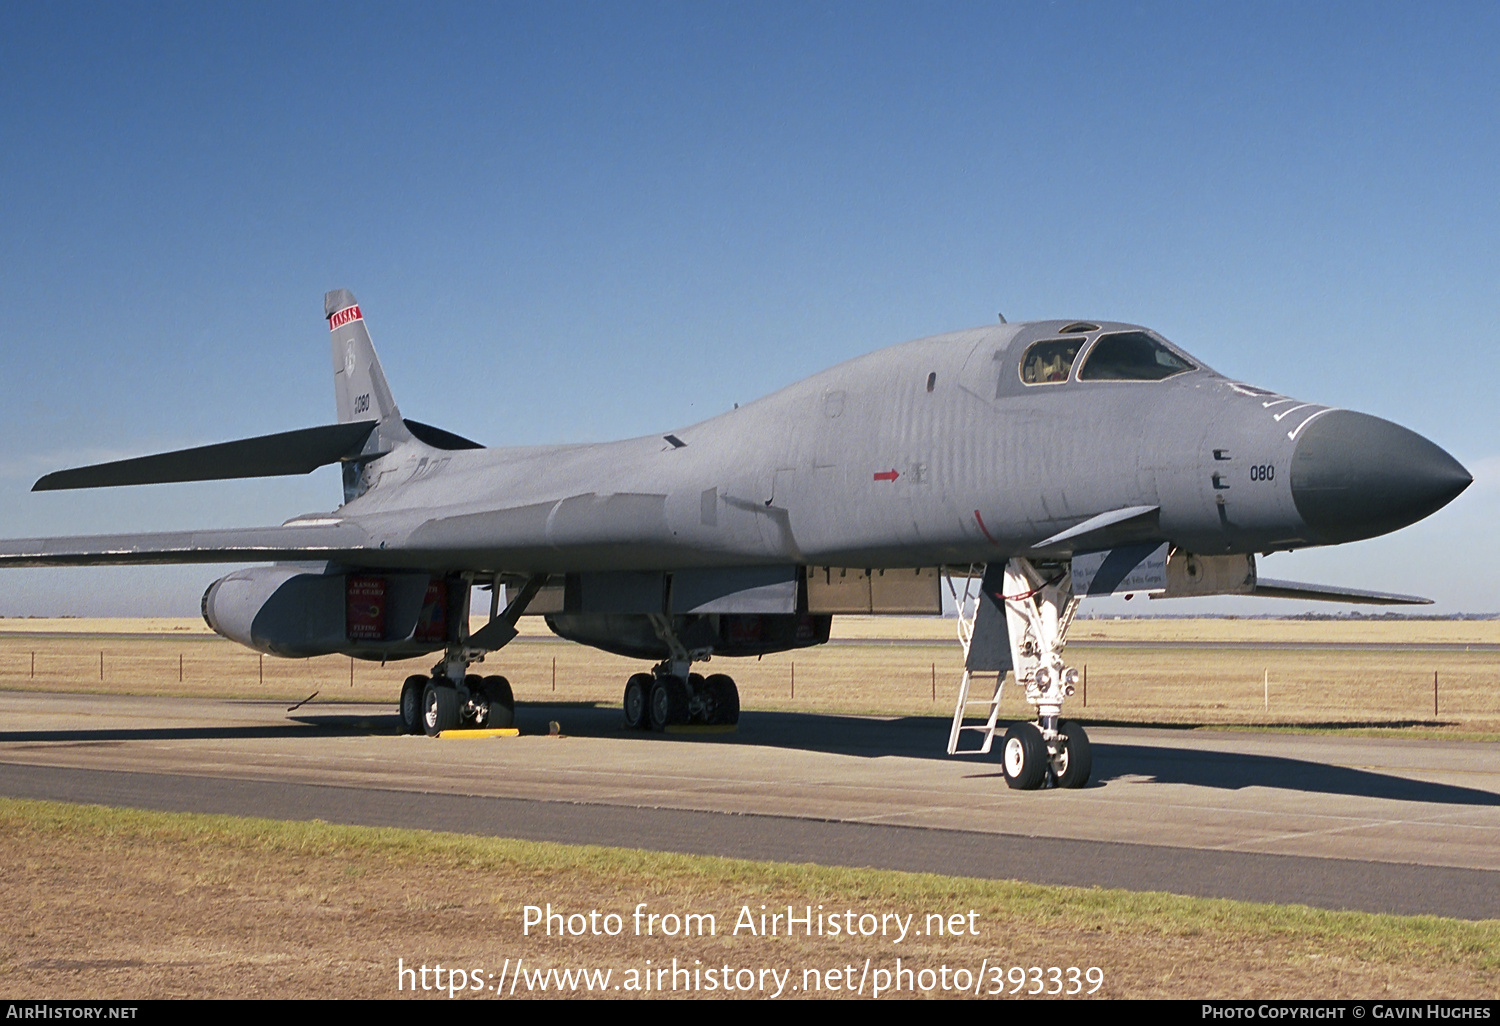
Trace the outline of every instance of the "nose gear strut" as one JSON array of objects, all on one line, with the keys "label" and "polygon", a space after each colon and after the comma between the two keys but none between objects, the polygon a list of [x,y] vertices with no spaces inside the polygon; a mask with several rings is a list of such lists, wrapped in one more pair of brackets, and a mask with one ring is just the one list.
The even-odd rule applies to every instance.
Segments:
[{"label": "nose gear strut", "polygon": [[[1074,788],[1086,785],[1091,771],[1091,750],[1086,733],[1077,722],[1062,719],[1063,702],[1075,693],[1079,674],[1062,659],[1066,637],[1079,601],[1073,592],[1069,564],[1039,563],[1016,557],[1003,566],[984,567],[978,590],[974,589],[973,567],[961,597],[948,580],[959,608],[959,637],[965,651],[965,667],[948,746],[949,755],[987,754],[997,731],[1000,700],[1007,671],[1012,671],[1028,702],[1036,711],[1036,723],[1013,723],[1004,733],[1002,764],[1007,783],[1015,789],[1035,789],[1046,784]],[[968,695],[975,676],[995,673],[994,695],[988,700],[971,700]],[[972,705],[986,706],[988,715],[984,725],[964,724],[966,709]],[[978,748],[959,749],[962,731],[977,731],[983,740]]]}]

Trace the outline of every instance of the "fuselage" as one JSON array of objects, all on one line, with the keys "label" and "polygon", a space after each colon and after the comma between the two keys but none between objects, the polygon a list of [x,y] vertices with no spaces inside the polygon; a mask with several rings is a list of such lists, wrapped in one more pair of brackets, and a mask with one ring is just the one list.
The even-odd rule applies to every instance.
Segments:
[{"label": "fuselage", "polygon": [[543,573],[775,564],[906,567],[983,563],[1030,551],[1039,541],[1104,512],[1129,507],[1158,507],[1151,529],[1161,539],[1203,554],[1291,549],[1378,535],[1419,519],[1451,500],[1471,479],[1452,457],[1414,433],[1368,415],[1306,403],[1229,380],[1137,325],[1054,321],[992,326],[910,342],[849,361],[712,419],[659,435],[599,444],[445,451],[411,441],[365,468],[366,490],[337,512],[388,545],[382,566]]}]

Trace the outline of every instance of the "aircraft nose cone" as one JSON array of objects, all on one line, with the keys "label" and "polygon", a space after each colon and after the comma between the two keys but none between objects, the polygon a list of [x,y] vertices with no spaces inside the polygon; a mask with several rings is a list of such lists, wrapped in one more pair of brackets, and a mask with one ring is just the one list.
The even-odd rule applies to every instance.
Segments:
[{"label": "aircraft nose cone", "polygon": [[1414,523],[1446,505],[1470,484],[1473,477],[1447,452],[1416,433],[1382,419],[1352,411],[1333,410],[1311,421],[1296,442],[1291,464],[1291,493],[1299,515],[1323,543],[1332,544],[1377,536]]}]

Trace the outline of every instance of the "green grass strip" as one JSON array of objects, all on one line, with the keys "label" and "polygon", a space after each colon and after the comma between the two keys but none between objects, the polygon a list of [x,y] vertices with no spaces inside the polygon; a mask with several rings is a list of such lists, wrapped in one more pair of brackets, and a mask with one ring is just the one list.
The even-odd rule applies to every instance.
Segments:
[{"label": "green grass strip", "polygon": [[1037,928],[1210,940],[1276,942],[1309,953],[1323,953],[1392,964],[1442,964],[1485,973],[1500,969],[1500,921],[1464,921],[1432,916],[1400,916],[1107,889],[1054,886],[893,871],[802,865],[397,829],[139,810],[0,798],[0,829],[13,837],[32,832],[65,845],[69,839],[140,840],[272,857],[336,859],[342,865],[440,866],[539,880],[568,879],[582,889],[617,890],[621,881],[649,880],[656,889],[732,892],[736,900],[825,898],[903,908],[964,906],[978,909],[986,921]]}]

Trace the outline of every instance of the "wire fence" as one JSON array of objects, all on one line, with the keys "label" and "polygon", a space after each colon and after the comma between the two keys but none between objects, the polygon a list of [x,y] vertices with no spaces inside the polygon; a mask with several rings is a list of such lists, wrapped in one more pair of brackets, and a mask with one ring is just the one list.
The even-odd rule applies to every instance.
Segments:
[{"label": "wire fence", "polygon": [[[1181,649],[1166,645],[1121,649],[1074,645],[1069,660],[1084,672],[1079,693],[1070,700],[1067,713],[1082,719],[1214,723],[1288,722],[1377,723],[1439,722],[1483,729],[1500,725],[1500,666],[1494,653],[1398,646],[1308,651],[1256,646]],[[385,664],[334,656],[291,660],[260,655],[218,638],[133,637],[40,635],[0,638],[0,688],[299,700],[315,694],[323,701],[394,702],[405,676],[427,673],[436,657]],[[817,648],[750,659],[716,659],[694,670],[729,673],[738,683],[743,707],[898,715],[951,715],[961,671],[961,655],[956,642],[833,643]],[[521,638],[475,667],[474,673],[506,675],[520,702],[619,703],[626,678],[648,664],[548,639]],[[1001,713],[1020,717],[1029,711],[1019,688],[1007,683]]]}]

